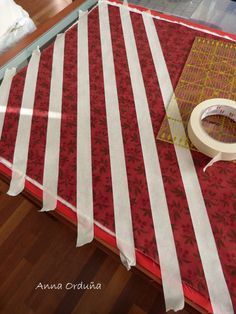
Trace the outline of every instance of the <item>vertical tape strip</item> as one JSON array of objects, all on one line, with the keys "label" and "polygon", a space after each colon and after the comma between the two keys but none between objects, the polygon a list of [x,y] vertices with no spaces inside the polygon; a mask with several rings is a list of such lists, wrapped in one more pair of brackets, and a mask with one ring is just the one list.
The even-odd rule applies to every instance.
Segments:
[{"label": "vertical tape strip", "polygon": [[2,83],[0,87],[0,139],[1,139],[4,122],[6,110],[8,102],[11,86],[13,78],[16,73],[16,69],[14,68],[10,69],[7,69],[4,76]]},{"label": "vertical tape strip", "polygon": [[184,305],[184,298],[179,266],[177,256],[171,224],[168,209],[161,171],[155,141],[146,93],[141,70],[130,14],[127,9],[120,7],[120,11],[123,31],[130,74],[138,122],[140,136],[148,187],[155,233],[159,256],[166,306],[167,310],[173,309],[178,310],[182,309]]},{"label": "vertical tape strip", "polygon": [[90,94],[89,71],[88,39],[88,16],[87,12],[80,12],[80,16],[78,24],[78,70],[77,74],[78,78],[77,115],[77,188],[76,192],[77,204],[77,227],[78,231],[77,236],[77,246],[81,246],[92,241],[94,236],[93,217],[93,201],[92,178],[92,162],[91,139]]},{"label": "vertical tape strip", "polygon": [[[223,272],[214,238],[201,190],[194,164],[190,150],[176,145],[174,145],[180,170],[184,186],[195,233],[200,255],[207,284],[212,305],[215,314],[234,313],[230,296]],[[143,18],[148,38],[157,75],[163,99],[167,114],[169,115],[168,108],[169,101],[174,93],[168,70],[165,61],[160,43],[153,20],[149,14],[143,13]],[[181,122],[181,117],[177,103],[175,100],[175,106],[172,107]],[[174,126],[169,119],[172,136],[174,136]],[[181,129],[182,136],[185,138],[186,134],[182,124]]]},{"label": "vertical tape strip", "polygon": [[22,101],[16,140],[13,160],[12,173],[12,178],[10,183],[10,187],[7,193],[9,195],[15,196],[22,192],[24,188],[28,157],[29,145],[31,130],[32,119],[35,97],[35,93],[41,52],[38,49],[33,52],[27,68]]},{"label": "vertical tape strip", "polygon": [[107,116],[108,136],[110,155],[112,182],[115,222],[117,247],[119,248],[122,261],[128,269],[136,263],[132,223],[130,202],[125,160],[119,108],[115,72],[110,29],[108,9],[106,3],[101,3],[99,6],[99,13],[102,55],[105,94],[106,112]]},{"label": "vertical tape strip", "polygon": [[[48,118],[47,132],[44,167],[43,182],[43,207],[40,211],[48,211],[56,209],[59,171],[60,140],[61,122],[62,99],[63,83],[64,50],[65,42],[65,34],[58,34],[56,40],[54,44],[52,68],[51,83],[49,103]],[[51,113],[56,113],[52,116]]]}]

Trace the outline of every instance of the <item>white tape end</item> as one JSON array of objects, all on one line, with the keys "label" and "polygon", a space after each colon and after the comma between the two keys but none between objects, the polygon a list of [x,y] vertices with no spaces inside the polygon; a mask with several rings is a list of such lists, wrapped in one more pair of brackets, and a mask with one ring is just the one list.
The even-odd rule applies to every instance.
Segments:
[{"label": "white tape end", "polygon": [[6,194],[10,196],[16,196],[20,194],[23,190],[24,189],[19,189],[17,190],[13,188],[10,187]]},{"label": "white tape end", "polygon": [[181,310],[183,310],[183,309],[185,305],[184,298],[182,295],[181,297],[177,299],[167,300],[165,298],[166,312],[167,312],[171,310],[175,312],[177,312]]},{"label": "white tape end", "polygon": [[34,55],[39,56],[41,55],[41,52],[38,45],[37,47],[34,51],[33,49],[32,56],[36,56]]},{"label": "white tape end", "polygon": [[59,38],[65,37],[65,33],[59,33],[58,35],[57,33],[56,39],[61,39]]},{"label": "white tape end", "polygon": [[93,234],[89,234],[89,236],[84,235],[83,237],[79,236],[77,236],[76,247],[80,247],[84,245],[92,242],[94,238],[94,235]]},{"label": "white tape end", "polygon": [[20,194],[24,189],[25,180],[24,176],[19,176],[19,174],[13,171],[12,178],[10,184],[9,190],[7,191],[7,195],[12,196],[16,196]]},{"label": "white tape end", "polygon": [[120,256],[122,264],[125,266],[128,271],[132,268],[131,267],[136,265],[136,260],[130,260],[121,252],[120,251]]},{"label": "white tape end", "polygon": [[207,169],[207,168],[211,166],[218,161],[222,160],[222,154],[220,151],[208,164],[204,167],[203,171],[204,173]]},{"label": "white tape end", "polygon": [[87,11],[79,10],[79,18],[80,18],[88,14],[88,11],[86,10]]},{"label": "white tape end", "polygon": [[6,69],[5,74],[6,77],[11,77],[15,75],[16,73],[16,68],[14,67],[10,69]]},{"label": "white tape end", "polygon": [[48,208],[44,206],[43,208],[38,211],[41,212],[47,212],[55,210],[55,208]]},{"label": "white tape end", "polygon": [[84,217],[77,215],[77,221],[78,219],[77,228],[77,239],[76,246],[79,247],[83,246],[84,245],[93,241],[94,237],[94,226],[93,217],[87,218],[89,217]]}]

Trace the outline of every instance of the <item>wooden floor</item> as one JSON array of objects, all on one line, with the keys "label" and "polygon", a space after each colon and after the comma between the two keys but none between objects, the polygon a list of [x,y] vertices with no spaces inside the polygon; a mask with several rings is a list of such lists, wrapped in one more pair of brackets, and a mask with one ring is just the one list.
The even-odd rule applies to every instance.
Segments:
[{"label": "wooden floor", "polygon": [[64,8],[69,5],[72,1],[73,0],[42,0],[38,1],[26,0],[15,0],[15,2],[23,7],[29,14],[34,21],[37,26],[41,24],[47,20],[49,18],[53,16],[59,12]]},{"label": "wooden floor", "polygon": [[[0,250],[1,256],[0,279],[0,313],[9,314],[67,314],[74,313],[92,314],[113,313],[121,314],[130,313],[141,314],[145,313],[164,314],[165,310],[162,292],[157,285],[136,271],[128,272],[121,264],[118,257],[108,255],[95,243],[79,248],[75,247],[76,233],[49,214],[39,213],[37,207],[21,195],[17,197],[10,197],[6,195],[7,185],[0,180]],[[80,289],[70,289],[72,284],[93,284],[98,288],[101,283],[101,289],[84,290]],[[41,289],[43,284],[54,284],[60,289]],[[193,309],[188,309],[180,313],[196,313]]]},{"label": "wooden floor", "polygon": [[[138,314],[145,313],[165,314],[165,309],[163,295],[159,286],[134,270],[129,272],[121,265],[119,258],[112,255],[108,255],[94,242],[79,249],[75,247],[76,233],[48,214],[38,212],[38,208],[28,200],[21,195],[13,198],[6,195],[7,185],[0,180],[0,254],[1,258],[0,277],[0,313],[7,314],[66,314],[75,313],[90,314],[115,313],[119,314],[132,313]],[[55,14],[70,2],[69,0],[43,0],[39,1],[21,0],[16,1],[26,9],[37,24],[42,23],[51,16]],[[81,290],[83,289],[69,290],[65,288],[71,288],[71,284],[89,284],[93,282],[98,288],[97,284],[101,284],[101,289]],[[36,288],[41,284],[55,284],[58,289],[46,289]],[[197,313],[192,309],[187,307],[182,313]]]}]

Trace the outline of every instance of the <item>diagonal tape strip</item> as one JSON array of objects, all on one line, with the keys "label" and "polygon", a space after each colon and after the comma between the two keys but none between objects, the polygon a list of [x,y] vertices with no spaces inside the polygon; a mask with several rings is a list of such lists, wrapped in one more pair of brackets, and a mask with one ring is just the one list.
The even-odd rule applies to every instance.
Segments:
[{"label": "diagonal tape strip", "polygon": [[171,309],[178,310],[183,308],[184,304],[184,298],[179,266],[171,224],[168,209],[164,187],[155,140],[150,114],[149,107],[142,75],[132,24],[129,11],[122,7],[120,9],[123,32],[132,86],[134,97],[141,143],[147,180],[150,201],[156,239],[159,256],[165,298],[167,310]]},{"label": "diagonal tape strip", "polygon": [[6,70],[2,83],[0,87],[0,139],[1,139],[4,122],[5,116],[6,111],[9,97],[11,86],[13,78],[16,73],[16,69],[15,68],[11,68],[13,69]]},{"label": "diagonal tape strip", "polygon": [[[61,119],[62,101],[63,79],[64,54],[65,38],[65,34],[58,34],[56,40],[54,44],[53,59],[52,70],[51,83],[49,104],[47,132],[45,154],[44,168],[43,181],[43,207],[40,211],[48,211],[56,209],[57,199],[57,190],[58,186],[59,166],[60,144]],[[50,116],[50,112],[57,113],[57,118],[53,118]]]},{"label": "diagonal tape strip", "polygon": [[15,196],[22,192],[24,188],[25,184],[25,178],[27,166],[29,146],[31,130],[33,111],[38,72],[39,65],[41,53],[40,54],[39,48],[32,53],[32,56],[28,65],[23,94],[22,103],[20,111],[20,115],[14,152],[12,172],[12,176],[9,189],[7,193],[9,195]]},{"label": "diagonal tape strip", "polygon": [[77,197],[77,246],[81,246],[92,241],[94,236],[93,219],[93,200],[92,177],[92,163],[91,140],[90,93],[89,71],[88,38],[88,12],[80,12],[80,16],[78,24],[78,81],[78,87],[77,120],[77,190],[76,188]]},{"label": "diagonal tape strip", "polygon": [[112,183],[114,206],[116,237],[117,245],[120,251],[121,259],[124,264],[128,269],[136,264],[135,250],[134,245],[133,230],[129,194],[128,183],[125,160],[122,134],[120,116],[118,99],[113,55],[109,19],[107,4],[102,2],[99,6],[99,16],[101,40],[102,54],[103,68],[106,112],[107,116],[108,136],[110,155]]},{"label": "diagonal tape strip", "polygon": [[[234,313],[230,296],[221,265],[214,237],[211,227],[206,208],[194,164],[190,150],[179,146],[175,145],[175,150],[182,178],[188,203],[194,230],[205,275],[213,310],[215,314],[229,314]],[[168,108],[169,101],[170,101],[174,93],[171,81],[164,57],[154,22],[150,14],[143,13],[143,18],[150,47],[159,83],[167,115],[170,115]],[[175,100],[175,106],[172,107],[181,122],[181,117],[177,103]],[[179,131],[183,137],[186,136],[183,125],[180,126]],[[171,132],[174,138],[174,125],[173,127],[171,120],[169,120]]]}]

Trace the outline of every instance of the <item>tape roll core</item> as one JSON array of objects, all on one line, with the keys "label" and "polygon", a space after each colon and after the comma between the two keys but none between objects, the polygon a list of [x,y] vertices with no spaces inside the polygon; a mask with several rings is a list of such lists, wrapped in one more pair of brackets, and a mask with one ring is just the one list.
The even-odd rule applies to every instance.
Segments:
[{"label": "tape roll core", "polygon": [[208,116],[215,115],[222,115],[227,117],[231,119],[235,122],[235,126],[234,131],[236,135],[236,102],[232,100],[217,98],[208,100],[204,101],[195,107],[191,114],[190,119],[188,125],[188,135],[192,143],[199,151],[208,156],[212,158],[216,157],[220,152],[221,156],[221,160],[231,161],[236,159],[236,143],[229,143],[221,142],[211,137],[204,129],[202,125],[202,120]]}]

